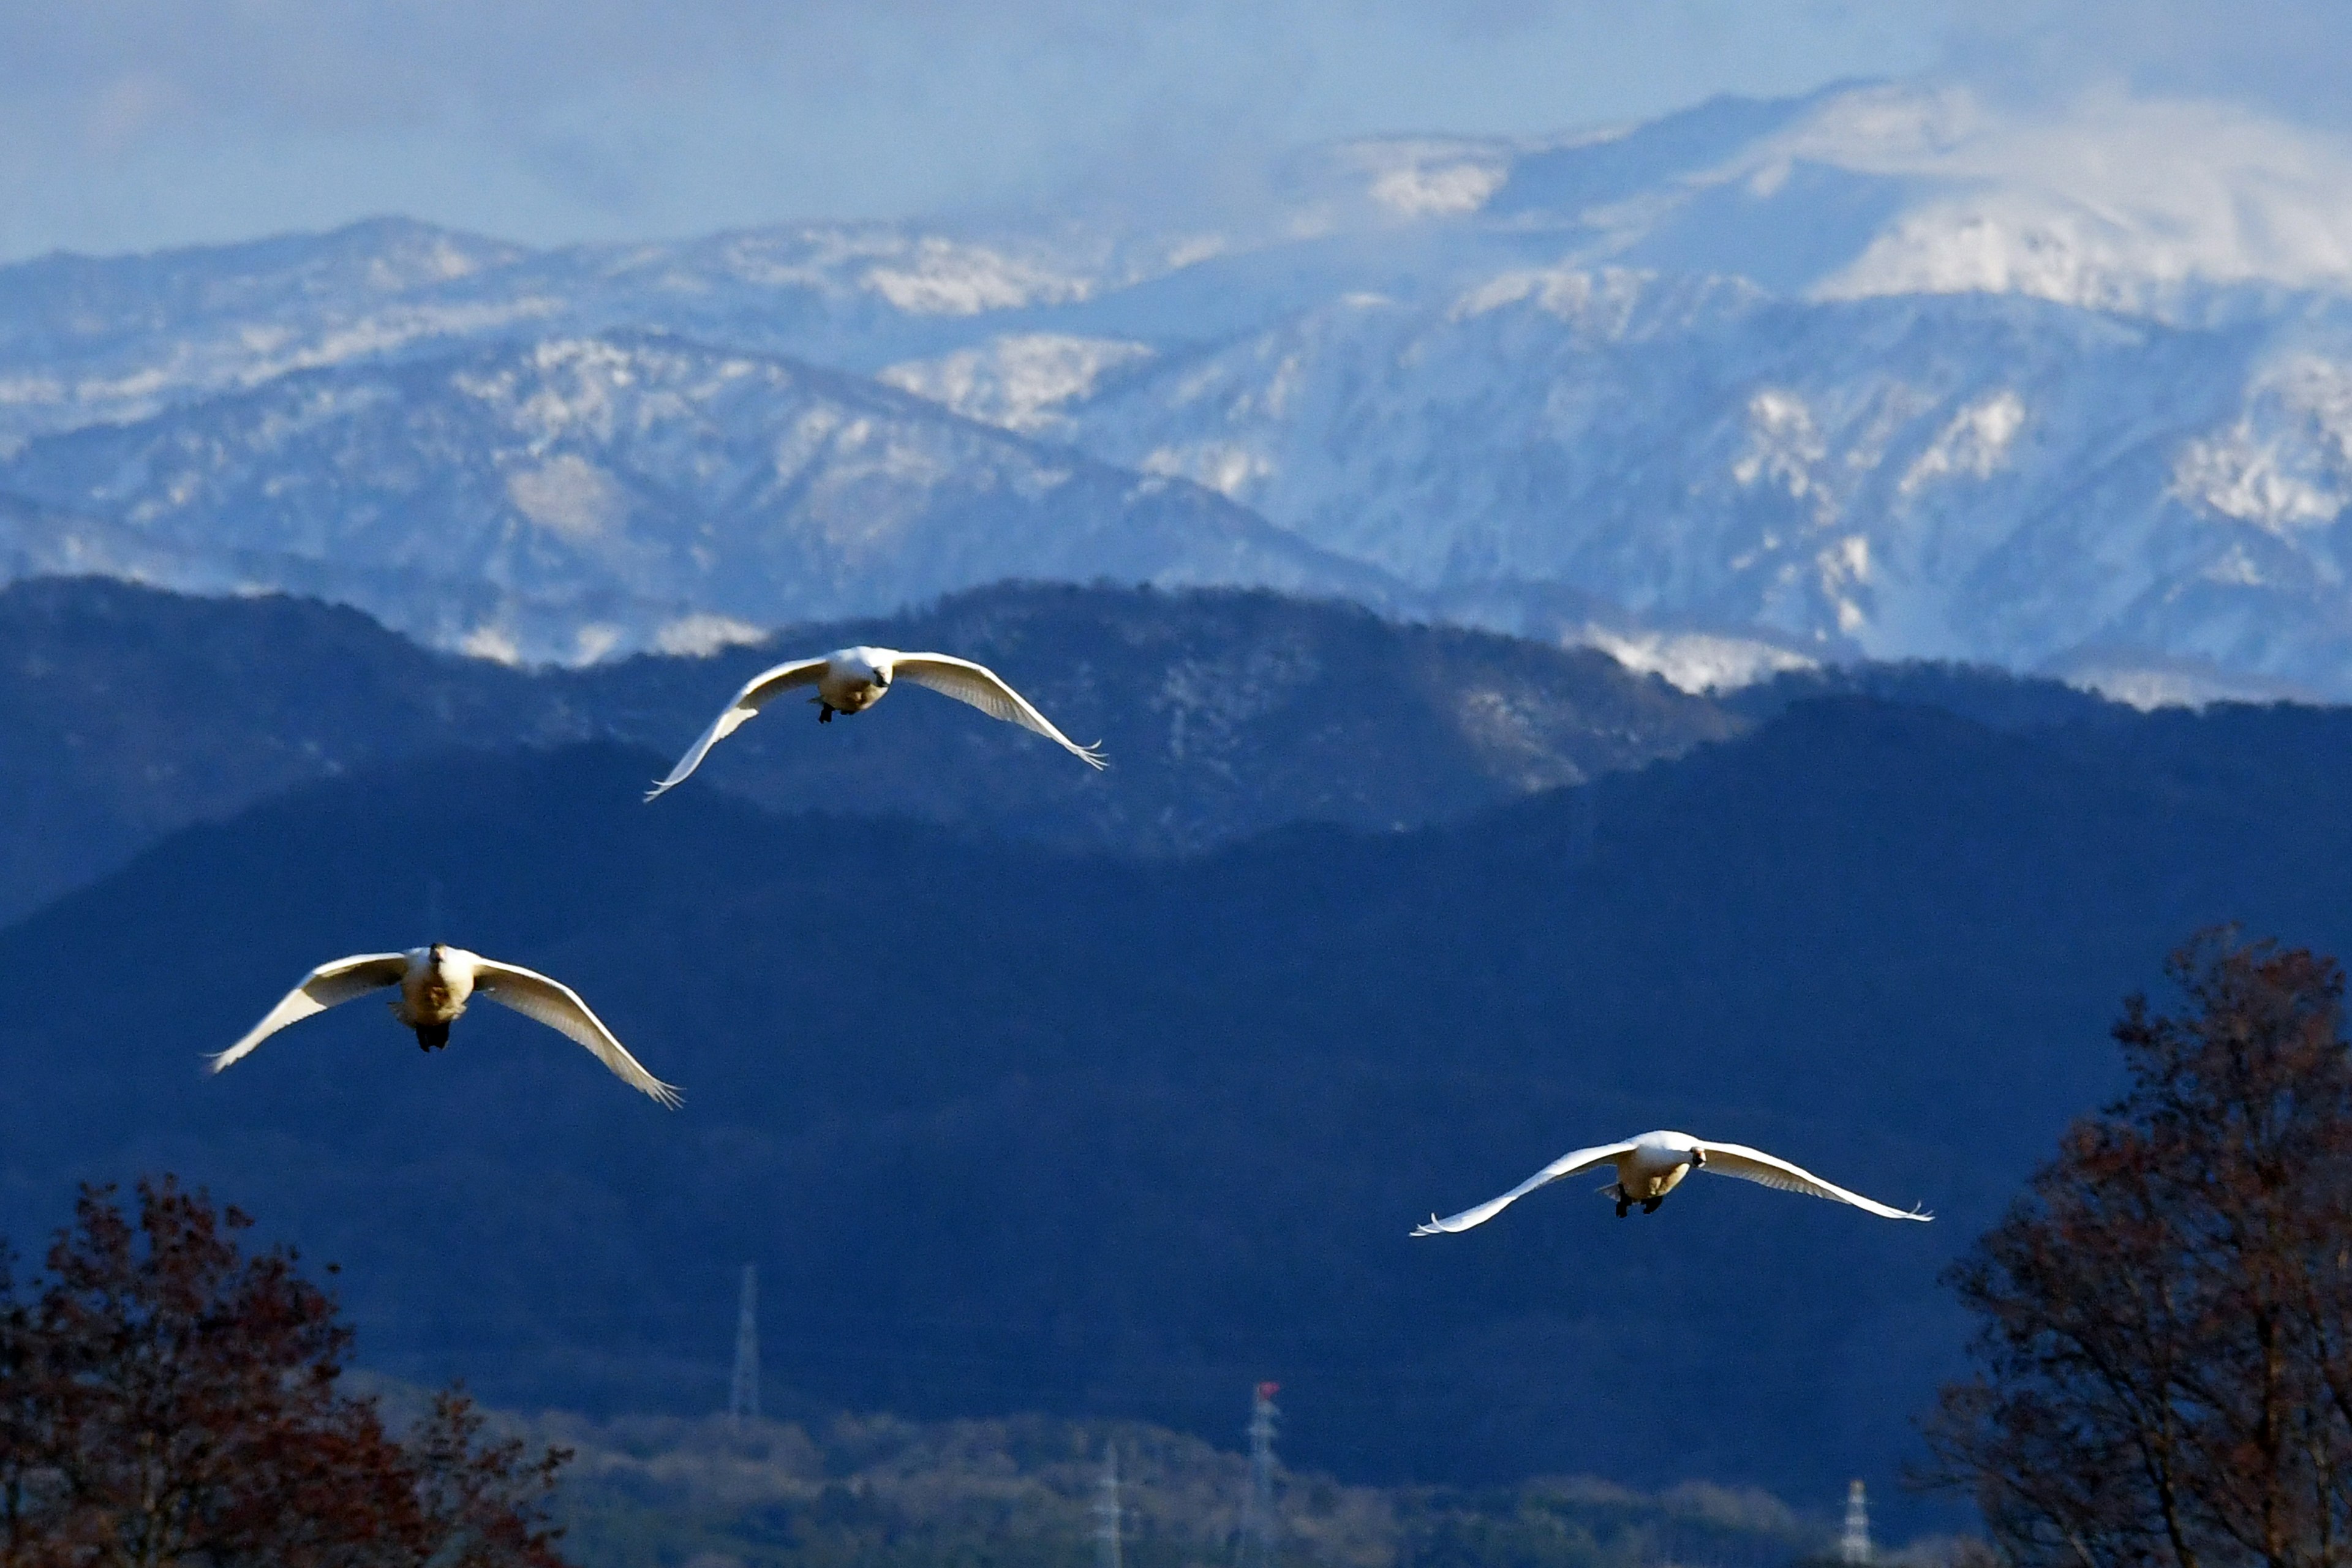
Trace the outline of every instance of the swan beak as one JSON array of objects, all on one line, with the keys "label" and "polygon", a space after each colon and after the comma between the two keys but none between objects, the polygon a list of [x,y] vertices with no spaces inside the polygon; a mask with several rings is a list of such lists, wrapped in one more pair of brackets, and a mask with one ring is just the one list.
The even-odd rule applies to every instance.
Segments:
[{"label": "swan beak", "polygon": [[1693,1149],[1690,1163],[1694,1169],[1706,1165],[1706,1156],[1703,1150]]}]

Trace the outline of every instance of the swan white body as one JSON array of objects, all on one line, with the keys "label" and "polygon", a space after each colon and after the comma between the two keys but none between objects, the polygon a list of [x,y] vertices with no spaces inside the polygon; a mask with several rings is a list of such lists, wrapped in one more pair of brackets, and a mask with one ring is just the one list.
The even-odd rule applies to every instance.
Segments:
[{"label": "swan white body", "polygon": [[1621,1218],[1633,1203],[1652,1213],[1694,1169],[1734,1176],[1775,1188],[1842,1202],[1887,1218],[1926,1221],[1933,1217],[1923,1212],[1895,1209],[1826,1181],[1786,1161],[1747,1146],[1702,1141],[1679,1131],[1656,1131],[1617,1143],[1576,1150],[1552,1163],[1510,1192],[1442,1220],[1435,1215],[1411,1234],[1417,1236],[1458,1233],[1484,1223],[1522,1196],[1554,1181],[1606,1165],[1614,1165],[1617,1180],[1601,1189],[1615,1195]]},{"label": "swan white body", "polygon": [[407,952],[353,955],[316,967],[236,1045],[210,1059],[215,1073],[249,1055],[267,1037],[292,1024],[369,992],[397,986],[389,1006],[398,1021],[416,1031],[422,1047],[428,1050],[445,1046],[450,1024],[463,1014],[470,999],[478,994],[557,1030],[586,1047],[625,1081],[671,1108],[680,1103],[678,1090],[648,1074],[572,989],[539,973],[441,943]]},{"label": "swan white body", "polygon": [[824,657],[780,664],[749,679],[671,771],[646,794],[648,801],[687,779],[716,744],[785,691],[814,686],[822,723],[837,714],[856,714],[877,703],[898,678],[931,689],[1051,740],[1098,770],[1107,764],[1098,746],[1082,746],[1071,741],[1021,695],[987,667],[950,656],[858,646]]}]

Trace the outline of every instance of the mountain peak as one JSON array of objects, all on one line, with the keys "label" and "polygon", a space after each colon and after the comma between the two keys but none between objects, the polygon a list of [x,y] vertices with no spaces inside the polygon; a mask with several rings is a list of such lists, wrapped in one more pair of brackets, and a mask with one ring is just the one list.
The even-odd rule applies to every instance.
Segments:
[{"label": "mountain peak", "polygon": [[2352,693],[2352,618],[2344,614],[2352,398],[2352,152],[2337,140],[2209,101],[2092,96],[2027,112],[1947,81],[1840,83],[1796,100],[1718,99],[1649,122],[1549,138],[1371,136],[1302,154],[1246,208],[1194,222],[1087,211],[746,230],[688,242],[530,251],[393,219],[237,247],[6,269],[0,313],[0,485],[40,504],[7,521],[20,570],[108,570],[194,589],[277,587],[343,598],[436,645],[534,664],[723,642],[787,619],[876,612],[1003,577],[1268,585],[1619,649],[1696,684],[1851,658],[1979,659],[2153,694]]}]

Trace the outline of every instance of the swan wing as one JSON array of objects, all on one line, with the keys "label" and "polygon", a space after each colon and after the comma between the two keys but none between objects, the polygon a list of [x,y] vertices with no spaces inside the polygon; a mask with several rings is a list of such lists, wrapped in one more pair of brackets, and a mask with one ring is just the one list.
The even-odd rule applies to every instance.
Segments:
[{"label": "swan wing", "polygon": [[404,952],[352,955],[317,966],[259,1022],[231,1047],[209,1058],[213,1071],[219,1072],[253,1051],[267,1037],[289,1026],[364,994],[399,984],[407,972],[409,959]]},{"label": "swan wing", "polygon": [[1107,765],[1099,745],[1083,746],[1071,741],[1026,700],[992,670],[974,662],[936,653],[899,654],[892,665],[892,674],[978,708],[996,719],[1014,723],[1054,742],[1098,770]]},{"label": "swan wing", "polygon": [[1883,1217],[1925,1221],[1933,1218],[1927,1212],[1898,1210],[1832,1184],[1789,1162],[1751,1147],[1701,1142],[1705,1161],[1700,1169],[1713,1173],[1734,1176],[1777,1189],[1845,1203]]},{"label": "swan wing", "polygon": [[1632,1140],[1606,1145],[1580,1149],[1560,1157],[1510,1191],[1476,1206],[1443,1219],[1434,1216],[1411,1233],[1415,1236],[1457,1233],[1480,1225],[1524,1195],[1552,1182],[1610,1162],[1635,1148]]},{"label": "swan wing", "polygon": [[477,958],[475,992],[561,1033],[589,1049],[621,1079],[667,1106],[675,1108],[682,1101],[678,1089],[654,1078],[625,1047],[572,988],[528,968]]},{"label": "swan wing", "polygon": [[823,676],[828,660],[820,658],[787,662],[761,672],[746,682],[664,779],[656,782],[645,797],[649,801],[682,782],[695,771],[711,748],[759,712],[766,704],[788,689],[816,683]]}]

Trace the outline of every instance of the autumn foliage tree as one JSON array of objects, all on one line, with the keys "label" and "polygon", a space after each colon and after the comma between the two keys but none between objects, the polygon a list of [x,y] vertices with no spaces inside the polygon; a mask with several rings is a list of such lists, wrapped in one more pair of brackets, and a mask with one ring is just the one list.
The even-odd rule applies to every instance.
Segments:
[{"label": "autumn foliage tree", "polygon": [[2074,1126],[2016,1206],[1953,1270],[1952,1281],[1979,1321],[1973,1380],[1946,1388],[1927,1429],[1941,1481],[1973,1490],[1997,1543],[2020,1567],[2331,1568],[2352,1558],[2352,1067],[2343,1033],[2344,974],[2331,959],[2209,932],[2169,961],[2186,1005],[2164,1015],[2134,997],[2114,1030],[2130,1074],[2125,1099]]},{"label": "autumn foliage tree", "polygon": [[555,1568],[561,1562],[543,1513],[561,1453],[527,1459],[520,1444],[484,1442],[482,1418],[460,1394],[446,1393],[404,1440],[387,1431],[373,1401],[344,1393],[340,1375],[352,1338],[331,1299],[302,1277],[290,1249],[247,1255],[236,1237],[251,1222],[168,1179],[139,1184],[135,1220],[102,1188],[84,1188],[72,1223],[49,1250],[44,1288],[21,1295],[0,1268],[0,1568],[158,1568],[169,1564],[358,1568]]}]

